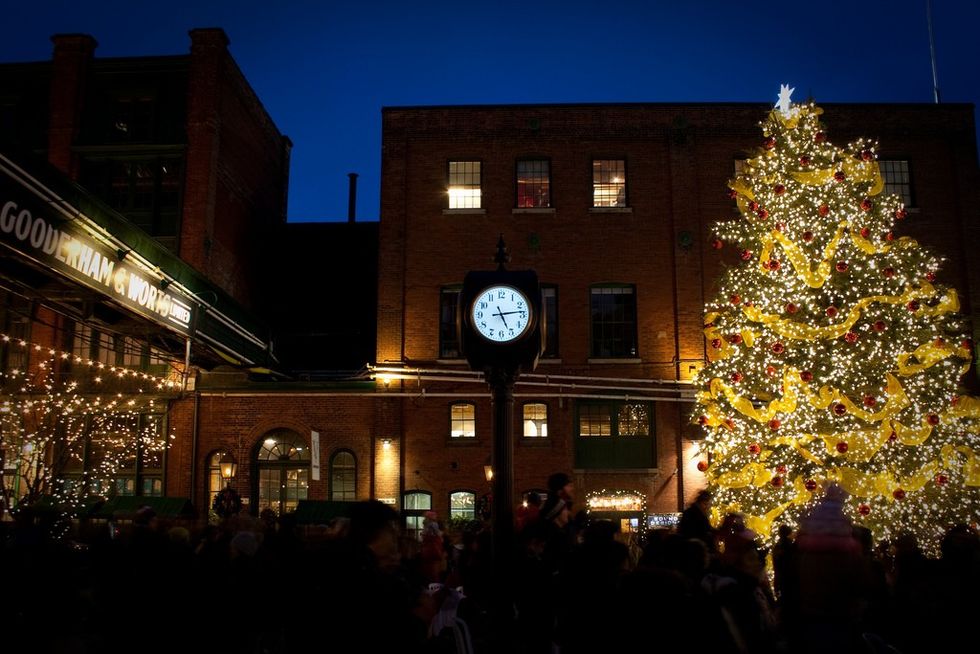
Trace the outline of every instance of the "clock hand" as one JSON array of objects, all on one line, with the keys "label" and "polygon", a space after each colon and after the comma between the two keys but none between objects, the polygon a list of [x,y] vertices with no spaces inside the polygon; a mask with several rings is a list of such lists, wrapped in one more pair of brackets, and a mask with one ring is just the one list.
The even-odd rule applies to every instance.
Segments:
[{"label": "clock hand", "polygon": [[499,316],[503,322],[505,326],[505,328],[510,328],[507,324],[506,319],[504,316],[505,315],[501,310],[499,306],[497,306],[497,313],[491,315]]}]

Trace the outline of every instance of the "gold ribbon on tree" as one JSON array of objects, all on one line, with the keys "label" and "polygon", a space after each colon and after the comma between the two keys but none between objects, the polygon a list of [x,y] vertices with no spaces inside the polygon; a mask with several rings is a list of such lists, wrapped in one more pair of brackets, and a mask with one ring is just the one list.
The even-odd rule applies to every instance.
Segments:
[{"label": "gold ribbon on tree", "polygon": [[[920,373],[952,355],[962,359],[970,359],[970,350],[960,346],[951,345],[944,343],[929,342],[921,345],[912,352],[898,355],[897,362],[899,374],[903,376],[909,376]],[[913,356],[917,363],[909,364],[908,362]]]},{"label": "gold ribbon on tree", "polygon": [[840,160],[840,168],[830,168],[812,171],[790,171],[790,176],[799,183],[809,186],[820,186],[828,184],[834,181],[834,175],[841,169],[849,179],[857,183],[866,182],[870,184],[868,195],[878,195],[884,188],[884,183],[878,163],[874,160],[866,162],[850,157]]}]

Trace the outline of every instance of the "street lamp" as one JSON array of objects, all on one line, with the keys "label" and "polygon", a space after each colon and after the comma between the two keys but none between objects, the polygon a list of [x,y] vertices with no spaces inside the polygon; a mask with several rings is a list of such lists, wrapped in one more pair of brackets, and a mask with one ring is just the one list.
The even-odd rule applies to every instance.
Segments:
[{"label": "street lamp", "polygon": [[226,452],[227,453],[223,453],[219,461],[219,470],[223,481],[230,485],[231,482],[237,474],[237,463],[232,455]]},{"label": "street lamp", "polygon": [[492,482],[494,475],[494,471],[491,465],[483,465],[485,476],[487,483]]}]

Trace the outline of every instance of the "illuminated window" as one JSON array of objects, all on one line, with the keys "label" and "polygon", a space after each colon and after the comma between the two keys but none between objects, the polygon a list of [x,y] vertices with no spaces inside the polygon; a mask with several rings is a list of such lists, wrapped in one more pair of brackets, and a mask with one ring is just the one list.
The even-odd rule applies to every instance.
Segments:
[{"label": "illuminated window", "polygon": [[115,366],[117,362],[117,357],[115,339],[113,335],[100,331],[98,341],[98,351],[95,359],[101,362],[108,366]]},{"label": "illuminated window", "polygon": [[350,451],[342,450],[334,453],[330,460],[331,500],[338,501],[352,501],[356,499],[356,459]]},{"label": "illuminated window", "polygon": [[550,162],[546,160],[518,160],[517,165],[517,208],[546,208],[551,206],[550,197]]},{"label": "illuminated window", "polygon": [[476,495],[474,492],[466,491],[455,491],[450,494],[450,519],[474,520],[476,515],[475,509]]},{"label": "illuminated window", "polygon": [[475,438],[475,405],[471,403],[455,403],[450,406],[451,410],[451,438]]},{"label": "illuminated window", "polygon": [[450,209],[478,209],[482,207],[481,184],[481,161],[449,161],[449,180],[448,189]]},{"label": "illuminated window", "polygon": [[426,491],[414,490],[409,490],[404,492],[402,499],[402,514],[404,518],[406,532],[410,532],[417,539],[423,528],[424,514],[428,511],[432,509],[432,494]]},{"label": "illuminated window", "polygon": [[545,319],[545,348],[542,354],[542,358],[557,358],[559,354],[558,327],[558,315],[557,286],[548,286],[542,285],[541,289],[542,297],[542,302]]},{"label": "illuminated window", "polygon": [[308,499],[310,458],[309,449],[301,435],[291,430],[279,429],[267,433],[261,440],[257,455],[256,465],[258,473],[257,501],[252,503],[258,513],[265,508],[270,508],[278,515],[295,511],[299,501]]},{"label": "illuminated window", "polygon": [[898,195],[902,200],[906,207],[910,207],[914,206],[911,186],[909,164],[907,160],[882,160],[878,163],[885,183],[884,190],[885,194],[891,194]]},{"label": "illuminated window", "polygon": [[123,355],[123,361],[122,365],[128,367],[139,368],[143,366],[143,357],[145,348],[144,344],[129,336],[122,338]]},{"label": "illuminated window", "polygon": [[637,357],[636,312],[635,288],[629,285],[592,286],[591,293],[591,356],[599,358]]},{"label": "illuminated window", "polygon": [[626,183],[625,160],[593,160],[593,207],[626,207]]},{"label": "illuminated window", "polygon": [[459,292],[461,287],[455,285],[441,288],[440,297],[440,307],[439,358],[460,358],[460,353],[457,330],[456,319]]},{"label": "illuminated window", "polygon": [[576,408],[575,464],[576,468],[609,469],[651,468],[656,466],[656,439],[654,435],[653,404],[643,402],[596,401],[578,401]]},{"label": "illuminated window", "polygon": [[579,435],[583,437],[602,436],[612,436],[612,416],[610,404],[600,403],[593,404],[583,404],[579,405]]},{"label": "illuminated window", "polygon": [[0,329],[11,338],[8,342],[0,342],[0,369],[7,370],[17,369],[22,370],[28,366],[29,352],[28,347],[19,345],[21,340],[30,341],[30,328],[31,302],[25,298],[8,292],[0,291]]},{"label": "illuminated window", "polygon": [[547,405],[543,403],[527,403],[523,405],[523,436],[526,438],[544,438],[548,436],[547,413]]},{"label": "illuminated window", "polygon": [[221,475],[220,464],[221,458],[225,455],[225,451],[216,451],[208,457],[207,464],[208,494],[208,507],[212,507],[217,496],[227,483],[223,479]]}]

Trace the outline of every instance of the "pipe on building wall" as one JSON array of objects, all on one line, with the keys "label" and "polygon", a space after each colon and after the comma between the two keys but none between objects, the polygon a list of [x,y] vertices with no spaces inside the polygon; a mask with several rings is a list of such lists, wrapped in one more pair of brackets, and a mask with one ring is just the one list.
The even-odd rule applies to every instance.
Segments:
[{"label": "pipe on building wall", "polygon": [[[190,472],[190,487],[189,498],[191,505],[195,504],[196,493],[197,485],[196,487],[199,432],[199,417],[200,393],[195,393],[192,423],[192,446]],[[211,508],[206,506],[206,510]]]}]

